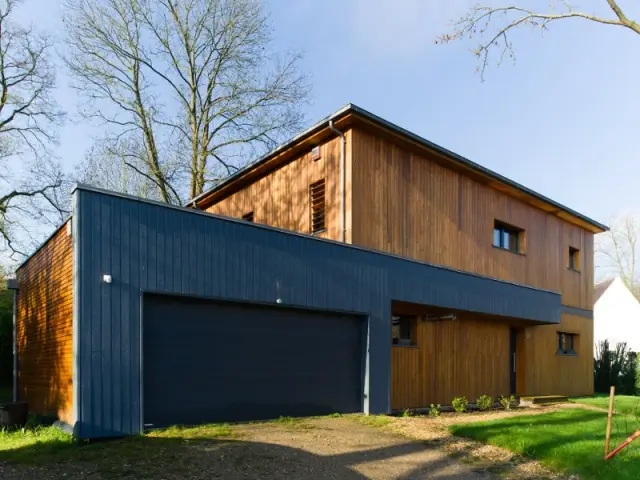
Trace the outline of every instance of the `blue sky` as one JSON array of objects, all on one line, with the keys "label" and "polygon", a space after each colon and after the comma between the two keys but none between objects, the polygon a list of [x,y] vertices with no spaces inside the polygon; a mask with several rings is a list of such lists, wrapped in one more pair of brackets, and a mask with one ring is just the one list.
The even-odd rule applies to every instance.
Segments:
[{"label": "blue sky", "polygon": [[[640,91],[638,87],[640,36],[623,29],[577,20],[559,21],[542,39],[539,33],[524,30],[516,35],[517,63],[489,69],[483,84],[475,71],[476,61],[470,51],[476,43],[463,41],[443,46],[433,44],[437,35],[448,30],[449,21],[460,17],[476,0],[429,1],[425,0],[268,0],[266,4],[275,28],[276,49],[304,51],[302,69],[309,74],[313,89],[306,119],[310,125],[349,101],[527,186],[589,216],[604,222],[622,211],[640,211],[640,195],[637,187],[640,176]],[[62,132],[58,153],[68,167],[81,160],[99,131],[71,117]],[[21,18],[33,20],[38,11],[36,26],[62,36],[61,7],[55,0],[27,0]],[[77,95],[66,87],[68,80],[60,71],[58,101],[69,112],[73,112]],[[581,10],[608,14],[605,0],[581,1]],[[625,0],[619,2],[633,18],[640,18],[640,8]],[[547,0],[524,2],[546,8]]]}]

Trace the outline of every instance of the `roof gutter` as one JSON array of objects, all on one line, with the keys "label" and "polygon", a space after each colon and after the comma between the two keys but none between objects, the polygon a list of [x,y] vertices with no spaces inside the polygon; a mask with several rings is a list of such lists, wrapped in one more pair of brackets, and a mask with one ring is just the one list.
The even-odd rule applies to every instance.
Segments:
[{"label": "roof gutter", "polygon": [[345,166],[345,152],[346,138],[343,132],[334,127],[334,120],[329,120],[329,129],[341,138],[340,157],[340,231],[340,241],[344,243],[346,240],[346,205],[345,194],[346,188],[345,181],[346,183]]}]

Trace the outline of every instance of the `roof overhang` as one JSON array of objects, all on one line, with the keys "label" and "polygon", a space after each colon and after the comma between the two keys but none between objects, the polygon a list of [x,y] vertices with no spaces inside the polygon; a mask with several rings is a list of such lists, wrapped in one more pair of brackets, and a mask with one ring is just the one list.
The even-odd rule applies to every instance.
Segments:
[{"label": "roof overhang", "polygon": [[593,233],[601,233],[608,230],[607,226],[581,214],[487,168],[440,146],[350,103],[254,162],[223,180],[209,190],[190,201],[187,206],[205,209],[250,184],[292,161],[301,153],[334,137],[335,133],[329,127],[329,122],[333,120],[335,128],[344,131],[354,127],[362,128],[377,135],[391,139],[405,148],[418,154],[429,154],[432,159],[448,168],[461,172],[479,182],[513,197]]}]

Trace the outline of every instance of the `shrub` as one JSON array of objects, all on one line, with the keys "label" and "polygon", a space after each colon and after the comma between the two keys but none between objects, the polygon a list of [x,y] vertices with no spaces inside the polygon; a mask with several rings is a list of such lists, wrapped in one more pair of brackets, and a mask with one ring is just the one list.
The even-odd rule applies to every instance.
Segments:
[{"label": "shrub", "polygon": [[456,412],[461,413],[465,412],[467,409],[468,405],[468,401],[466,397],[462,396],[460,397],[454,397],[452,401],[452,407]]},{"label": "shrub", "polygon": [[615,348],[611,348],[608,339],[597,343],[596,348],[594,366],[594,387],[596,392],[601,393],[608,393],[611,386],[615,386],[617,394],[635,395],[638,378],[636,353],[630,351],[625,342],[616,344]]},{"label": "shrub", "polygon": [[436,405],[432,404],[431,403],[429,411],[429,415],[437,418],[438,417],[441,415],[441,405],[439,404]]},{"label": "shrub", "polygon": [[515,404],[516,400],[514,396],[512,395],[510,396],[502,396],[499,398],[499,402],[502,407],[506,410],[510,410],[511,406]]},{"label": "shrub", "polygon": [[406,418],[408,417],[412,417],[414,414],[412,410],[410,409],[405,409],[402,414],[402,417]]},{"label": "shrub", "polygon": [[487,410],[493,406],[493,398],[487,395],[481,395],[476,401],[476,405],[479,410],[483,411]]}]

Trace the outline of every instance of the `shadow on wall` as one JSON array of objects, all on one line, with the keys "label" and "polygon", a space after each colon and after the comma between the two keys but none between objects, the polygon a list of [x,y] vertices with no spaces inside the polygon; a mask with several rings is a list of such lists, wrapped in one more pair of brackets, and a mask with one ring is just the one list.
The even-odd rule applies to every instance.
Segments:
[{"label": "shadow on wall", "polygon": [[13,380],[13,291],[4,289],[4,286],[0,285],[0,403],[11,400],[11,398],[6,399],[6,391],[11,389]]}]

